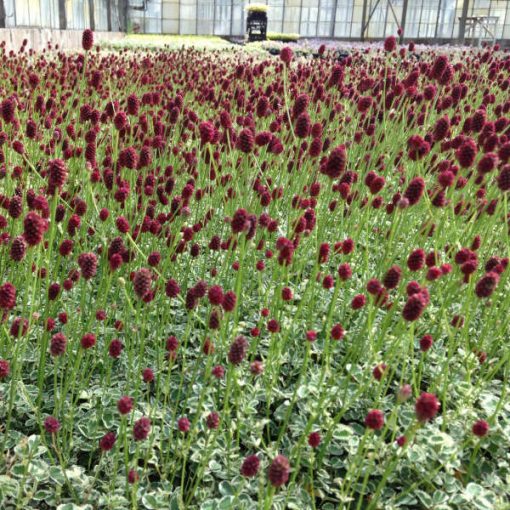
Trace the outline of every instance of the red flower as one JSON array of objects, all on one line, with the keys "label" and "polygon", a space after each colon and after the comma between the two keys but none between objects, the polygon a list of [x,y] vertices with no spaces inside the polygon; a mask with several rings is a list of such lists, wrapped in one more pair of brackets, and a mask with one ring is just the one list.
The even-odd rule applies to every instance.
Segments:
[{"label": "red flower", "polygon": [[315,431],[316,432],[311,432],[308,437],[308,443],[311,447],[315,449],[316,448],[320,445],[321,441],[321,436],[319,432]]},{"label": "red flower", "polygon": [[121,233],[125,233],[129,232],[130,228],[130,226],[128,220],[123,216],[119,216],[116,220],[116,224],[117,228]]},{"label": "red flower", "polygon": [[145,383],[149,383],[153,381],[154,379],[154,373],[152,369],[150,368],[145,368],[142,372],[142,376],[143,380]]},{"label": "red flower", "polygon": [[133,285],[135,293],[140,299],[144,298],[150,290],[150,288],[152,281],[152,275],[151,271],[145,268],[142,268],[134,274],[133,281]]},{"label": "red flower", "polygon": [[462,168],[468,168],[472,166],[474,162],[476,155],[478,151],[476,143],[472,139],[468,139],[456,150],[456,156],[457,160]]},{"label": "red flower", "polygon": [[246,210],[240,207],[234,214],[232,218],[231,224],[231,228],[233,233],[238,233],[242,232],[248,228],[249,224],[248,218],[248,214]]},{"label": "red flower", "polygon": [[221,379],[224,377],[225,371],[224,367],[220,365],[217,365],[212,368],[211,373],[216,379]]},{"label": "red flower", "polygon": [[498,273],[492,271],[487,273],[478,281],[476,285],[475,290],[476,295],[480,298],[486,298],[490,296],[494,291],[499,281],[500,277]]},{"label": "red flower", "polygon": [[169,279],[166,284],[165,291],[166,295],[170,298],[174,298],[178,296],[180,292],[180,288],[177,282],[173,279]]},{"label": "red flower", "polygon": [[244,359],[249,345],[245,337],[241,336],[238,336],[231,345],[228,355],[229,362],[235,365],[239,365]]},{"label": "red flower", "polygon": [[7,360],[3,359],[0,359],[0,380],[4,379],[8,377],[10,373],[10,364]]},{"label": "red flower", "polygon": [[65,164],[63,160],[59,159],[49,161],[48,172],[48,193],[53,194],[57,188],[58,189],[62,188],[67,180],[68,176],[68,171]]},{"label": "red flower", "polygon": [[219,427],[220,419],[219,415],[215,412],[211,412],[206,418],[206,425],[208,429],[216,429]]},{"label": "red flower", "polygon": [[48,416],[44,421],[44,427],[47,433],[53,435],[57,433],[61,427],[60,423],[57,419],[52,416]]},{"label": "red flower", "polygon": [[510,164],[507,164],[502,167],[500,172],[497,178],[497,182],[498,186],[501,191],[510,191]]},{"label": "red flower", "polygon": [[29,246],[34,246],[40,243],[47,228],[47,222],[36,213],[34,212],[29,212],[24,219],[24,238],[26,242]]},{"label": "red flower", "polygon": [[0,308],[7,310],[14,308],[16,301],[16,288],[9,282],[7,282],[0,287]]},{"label": "red flower", "polygon": [[51,338],[50,347],[50,352],[52,356],[59,356],[65,354],[67,344],[67,340],[65,336],[61,333],[57,333]]},{"label": "red flower", "polygon": [[94,334],[90,333],[86,333],[81,339],[80,343],[83,349],[88,349],[92,347],[96,344],[96,338]]},{"label": "red flower", "polygon": [[352,276],[352,270],[349,264],[348,263],[344,263],[339,265],[338,270],[338,274],[341,280],[345,281],[351,278]]},{"label": "red flower", "polygon": [[11,326],[10,333],[14,338],[18,338],[27,334],[28,328],[28,320],[21,317],[16,317],[12,322]]},{"label": "red flower", "polygon": [[407,440],[406,436],[402,435],[403,436],[399,436],[396,440],[396,442],[399,447],[403,447],[407,442]]},{"label": "red flower", "polygon": [[97,271],[97,256],[93,253],[89,252],[87,253],[82,253],[78,258],[78,264],[81,270],[83,278],[88,280],[95,276]]},{"label": "red flower", "polygon": [[234,310],[236,303],[237,299],[236,294],[232,291],[227,291],[224,295],[224,299],[222,305],[223,309],[227,312],[230,312]]},{"label": "red flower", "polygon": [[408,321],[414,321],[418,319],[422,314],[427,304],[427,300],[421,291],[409,297],[404,307],[402,314],[404,319]]},{"label": "red flower", "polygon": [[17,236],[19,237],[14,238],[11,245],[10,252],[10,256],[12,260],[18,262],[22,261],[25,256],[26,250],[26,244],[22,236]]},{"label": "red flower", "polygon": [[121,355],[123,348],[124,350],[124,346],[122,343],[119,339],[115,339],[110,342],[109,349],[109,355],[113,358],[117,358]]},{"label": "red flower", "polygon": [[174,336],[173,335],[169,337],[168,337],[166,341],[166,349],[171,352],[176,351],[179,345],[178,339]]},{"label": "red flower", "polygon": [[366,296],[362,294],[358,294],[352,299],[351,304],[352,309],[357,310],[362,308],[366,303]]},{"label": "red flower", "polygon": [[293,57],[293,52],[291,48],[287,46],[283,47],[280,51],[280,58],[286,65],[290,64],[291,61]]},{"label": "red flower", "polygon": [[223,302],[224,296],[222,287],[218,285],[214,285],[209,288],[208,292],[208,296],[209,302],[213,305],[221,305]]},{"label": "red flower", "polygon": [[260,462],[259,458],[255,455],[251,455],[246,457],[243,462],[240,469],[240,474],[247,478],[256,476],[259,470]]},{"label": "red flower", "polygon": [[377,409],[369,411],[365,419],[365,425],[369,428],[373,430],[379,430],[383,428],[384,424],[384,416],[383,412]]},{"label": "red flower", "polygon": [[128,483],[131,484],[131,485],[136,483],[139,479],[139,475],[137,471],[133,469],[131,469],[128,473]]},{"label": "red flower", "polygon": [[250,373],[255,376],[259,375],[264,372],[264,368],[263,363],[259,360],[254,360],[250,365]]},{"label": "red flower", "polygon": [[120,413],[124,415],[129,413],[132,409],[133,407],[133,400],[131,397],[127,396],[123,396],[118,400],[117,404],[117,408]]},{"label": "red flower", "polygon": [[366,288],[368,292],[369,293],[373,295],[379,295],[384,290],[382,285],[380,281],[375,278],[368,280]]},{"label": "red flower", "polygon": [[333,326],[331,330],[331,335],[334,340],[341,340],[345,334],[345,330],[343,329],[342,325],[338,323]]},{"label": "red flower", "polygon": [[292,300],[293,296],[292,290],[288,287],[284,287],[281,292],[282,298],[284,301],[288,301]]},{"label": "red flower", "polygon": [[395,37],[393,36],[389,36],[385,39],[384,44],[384,48],[386,52],[391,52],[395,50],[396,48],[397,42]]},{"label": "red flower", "polygon": [[150,432],[151,428],[151,420],[147,417],[142,417],[134,423],[133,430],[133,437],[136,441],[140,441],[145,440],[148,436]]},{"label": "red flower", "polygon": [[347,159],[345,148],[346,147],[342,145],[332,150],[326,164],[322,169],[322,166],[320,171],[332,179],[338,178],[345,170]]},{"label": "red flower", "polygon": [[312,343],[316,341],[317,337],[317,332],[313,330],[310,330],[306,332],[306,340]]},{"label": "red flower", "polygon": [[289,460],[285,456],[280,454],[275,457],[270,466],[268,472],[268,478],[271,484],[275,487],[279,487],[283,485],[288,481],[290,472],[290,465]]},{"label": "red flower", "polygon": [[425,352],[427,351],[432,347],[433,343],[433,339],[431,335],[427,334],[422,337],[419,342],[421,352]]},{"label": "red flower", "polygon": [[89,51],[92,47],[93,46],[94,38],[93,31],[89,29],[85,29],[82,34],[82,47],[85,51]]},{"label": "red flower", "polygon": [[373,377],[378,381],[380,381],[385,374],[387,370],[387,366],[385,363],[381,363],[377,365],[373,369],[372,373]]},{"label": "red flower", "polygon": [[253,150],[254,142],[255,142],[253,132],[249,129],[243,129],[239,134],[236,144],[236,147],[240,150],[245,153],[249,153]]},{"label": "red flower", "polygon": [[434,418],[438,412],[440,408],[440,404],[438,398],[433,394],[424,392],[418,398],[415,405],[415,409],[416,415],[419,421],[426,421],[430,420]]},{"label": "red flower", "polygon": [[475,422],[472,427],[472,433],[478,437],[484,437],[488,433],[490,428],[488,422],[482,419],[480,419]]},{"label": "red flower", "polygon": [[443,116],[437,120],[434,126],[433,132],[434,140],[439,141],[443,140],[447,135],[450,128],[450,120],[448,116]]},{"label": "red flower", "polygon": [[295,132],[297,137],[302,138],[306,138],[310,134],[311,124],[309,113],[305,111],[299,115],[296,121],[296,125]]},{"label": "red flower", "polygon": [[383,285],[388,289],[393,289],[397,287],[399,283],[401,276],[401,270],[399,266],[393,265],[387,272],[383,279]]},{"label": "red flower", "polygon": [[422,249],[415,249],[409,256],[407,262],[408,268],[412,271],[418,271],[424,266],[425,262],[425,251]]},{"label": "red flower", "polygon": [[418,203],[425,189],[425,183],[422,177],[417,177],[412,179],[404,193],[404,198],[408,200],[410,206]]},{"label": "red flower", "polygon": [[99,444],[101,451],[106,452],[112,450],[115,444],[116,440],[116,436],[114,432],[108,432],[100,439]]},{"label": "red flower", "polygon": [[188,418],[186,417],[180,417],[177,423],[179,431],[183,433],[187,433],[189,431],[190,427],[190,422]]}]

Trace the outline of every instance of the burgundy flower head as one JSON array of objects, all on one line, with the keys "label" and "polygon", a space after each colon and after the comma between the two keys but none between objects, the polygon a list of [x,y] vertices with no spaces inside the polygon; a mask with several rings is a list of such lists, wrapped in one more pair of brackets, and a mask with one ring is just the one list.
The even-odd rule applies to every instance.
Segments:
[{"label": "burgundy flower head", "polygon": [[133,430],[133,437],[136,441],[140,441],[145,440],[148,436],[150,432],[151,428],[151,420],[147,417],[142,417],[134,423]]},{"label": "burgundy flower head", "polygon": [[86,253],[82,253],[78,258],[78,264],[81,270],[83,278],[87,280],[91,279],[96,275],[97,269],[97,258],[95,254],[91,252]]},{"label": "burgundy flower head", "polygon": [[256,476],[259,470],[260,462],[259,458],[255,455],[251,455],[246,457],[243,462],[241,466],[240,471],[241,475],[248,478]]},{"label": "burgundy flower head", "polygon": [[480,419],[475,422],[472,427],[472,431],[475,436],[479,437],[483,437],[487,435],[489,431],[490,428],[488,422],[482,419]]},{"label": "burgundy flower head", "polygon": [[87,334],[83,335],[80,341],[81,347],[84,349],[89,349],[94,346],[96,342],[96,338],[94,334],[90,333],[85,333]]},{"label": "burgundy flower head", "polygon": [[112,450],[116,442],[116,437],[115,433],[110,431],[110,432],[106,433],[100,440],[99,442],[99,446],[102,452],[106,452]]},{"label": "burgundy flower head", "polygon": [[7,360],[3,359],[0,359],[0,380],[4,379],[8,377],[10,373],[10,364]]},{"label": "burgundy flower head", "polygon": [[140,299],[144,298],[150,290],[151,285],[152,281],[152,274],[150,270],[145,268],[143,268],[134,273],[133,281],[133,285],[135,293]]},{"label": "burgundy flower head", "polygon": [[433,394],[424,392],[418,398],[415,405],[415,409],[416,415],[419,421],[426,421],[431,420],[435,417],[438,412],[440,408],[440,404],[438,398]]},{"label": "burgundy flower head", "polygon": [[228,355],[229,362],[235,365],[239,365],[244,359],[249,345],[248,342],[244,336],[238,336],[231,345]]},{"label": "burgundy flower head", "polygon": [[67,340],[65,336],[61,333],[57,333],[51,338],[50,345],[50,352],[52,356],[60,356],[65,353],[67,344]]},{"label": "burgundy flower head", "polygon": [[26,242],[30,246],[34,246],[38,244],[43,240],[43,236],[47,229],[47,224],[46,220],[34,212],[29,212],[24,219],[24,238]]},{"label": "burgundy flower head", "polygon": [[393,36],[389,36],[385,39],[384,44],[384,50],[387,52],[391,52],[395,50],[397,45],[397,42],[395,37]]},{"label": "burgundy flower head", "polygon": [[373,430],[379,430],[383,428],[384,424],[384,415],[382,411],[377,409],[374,409],[369,411],[365,419],[365,425],[369,428]]},{"label": "burgundy flower head", "polygon": [[308,443],[311,447],[315,449],[316,448],[320,445],[321,441],[321,436],[319,432],[315,431],[316,432],[311,432],[308,437]]},{"label": "burgundy flower head", "polygon": [[347,158],[345,148],[346,147],[342,145],[332,150],[328,159],[325,166],[320,171],[332,179],[338,178],[341,174],[345,171]]},{"label": "burgundy flower head", "polygon": [[124,415],[129,413],[132,410],[133,406],[133,400],[131,397],[127,396],[123,396],[118,400],[117,405],[117,407],[119,412]]},{"label": "burgundy flower head", "polygon": [[44,427],[47,433],[53,435],[57,433],[60,430],[61,426],[60,422],[56,418],[52,416],[48,416],[44,421]]},{"label": "burgundy flower head", "polygon": [[93,31],[89,29],[85,29],[82,34],[82,47],[85,51],[89,51],[92,47],[94,42],[94,38]]},{"label": "burgundy flower head", "polygon": [[220,419],[219,415],[215,412],[211,412],[206,418],[206,425],[208,429],[216,429],[219,427]]},{"label": "burgundy flower head", "polygon": [[287,46],[283,47],[280,51],[280,58],[284,63],[288,65],[291,61],[293,57],[293,52],[291,48]]},{"label": "burgundy flower head", "polygon": [[16,289],[12,283],[8,282],[0,286],[0,309],[9,310],[15,307],[16,301]]},{"label": "burgundy flower head", "polygon": [[191,423],[187,417],[180,417],[177,423],[179,431],[183,433],[187,433],[189,431]]},{"label": "burgundy flower head", "polygon": [[287,457],[283,455],[279,454],[273,460],[269,468],[268,473],[268,478],[271,484],[275,487],[279,487],[283,485],[288,481],[290,473],[290,463]]}]

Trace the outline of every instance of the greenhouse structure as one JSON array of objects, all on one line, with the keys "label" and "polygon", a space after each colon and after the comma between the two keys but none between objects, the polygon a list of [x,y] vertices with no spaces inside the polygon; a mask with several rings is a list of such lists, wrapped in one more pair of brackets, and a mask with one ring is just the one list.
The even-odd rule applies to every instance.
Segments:
[{"label": "greenhouse structure", "polygon": [[[268,7],[268,31],[283,33],[296,33],[305,38],[333,38],[356,41],[380,39],[397,32],[400,27],[405,39],[438,43],[459,42],[478,38],[501,42],[510,41],[510,2],[506,0],[266,0]],[[0,0],[0,28],[23,27],[38,27],[58,29],[80,29],[90,27],[96,30],[150,33],[237,36],[244,36],[247,2],[243,0]]]}]

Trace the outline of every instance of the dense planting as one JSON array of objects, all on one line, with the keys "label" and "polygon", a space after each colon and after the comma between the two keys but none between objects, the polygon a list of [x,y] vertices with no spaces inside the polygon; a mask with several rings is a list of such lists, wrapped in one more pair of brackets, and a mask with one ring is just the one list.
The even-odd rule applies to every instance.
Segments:
[{"label": "dense planting", "polygon": [[510,476],[509,327],[509,281],[510,102],[508,98],[510,59],[496,48],[442,54],[434,49],[417,55],[388,38],[383,49],[354,50],[342,63],[321,47],[321,59],[298,59],[285,47],[277,58],[226,51],[99,51],[86,31],[81,54],[21,52],[2,55],[0,149],[0,390],[1,442],[0,495],[2,508],[124,508],[279,509],[504,508]]}]

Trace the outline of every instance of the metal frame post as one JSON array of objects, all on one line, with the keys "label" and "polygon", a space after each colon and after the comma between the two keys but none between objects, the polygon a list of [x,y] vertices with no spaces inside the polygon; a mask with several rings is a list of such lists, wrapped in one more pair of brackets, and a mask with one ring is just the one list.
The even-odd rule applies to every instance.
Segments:
[{"label": "metal frame post", "polygon": [[285,9],[286,4],[286,0],[283,0],[282,5],[282,12],[281,27],[281,31],[283,34],[284,30],[284,23],[286,10]]},{"label": "metal frame post", "polygon": [[423,17],[424,0],[421,0],[420,13],[420,15],[418,25],[418,38],[422,37],[421,36],[422,21]]},{"label": "metal frame post", "polygon": [[[234,8],[234,0],[231,0],[230,22],[230,36],[233,36],[233,26]],[[243,34],[246,30],[246,28],[243,24],[242,30],[243,28]]]},{"label": "metal frame post", "polygon": [[317,16],[315,33],[315,37],[318,37],[318,33],[320,29],[321,18],[322,6],[321,0],[318,0],[318,11]]},{"label": "metal frame post", "polygon": [[109,1],[106,2],[107,14],[107,29],[108,31],[112,31],[112,21],[111,2]]},{"label": "metal frame post", "polygon": [[90,28],[91,30],[95,30],[95,15],[94,4],[94,0],[88,0],[89,12],[89,20]]},{"label": "metal frame post", "polygon": [[[384,20],[383,37],[385,38],[386,36],[388,20],[388,16],[389,6],[391,6],[391,0],[388,0],[386,6],[386,10],[384,16]],[[397,22],[398,25],[398,20],[396,20]]]},{"label": "metal frame post", "polygon": [[463,0],[463,6],[461,18],[459,24],[459,41],[462,45],[465,41],[465,37],[466,19],[468,14],[469,6],[469,0]]},{"label": "metal frame post", "polygon": [[[438,37],[439,20],[440,20],[442,9],[442,0],[439,0],[438,7],[438,16],[437,14],[435,29],[434,34],[434,38],[437,39]],[[443,19],[444,17],[444,12],[443,14]]]},{"label": "metal frame post", "polygon": [[402,32],[399,39],[401,45],[403,42],[405,37],[406,29],[407,7],[408,9],[408,0],[403,0],[402,13],[400,27]]},{"label": "metal frame post", "polygon": [[0,28],[5,28],[6,26],[6,14],[4,2],[3,0],[0,0]]},{"label": "metal frame post", "polygon": [[334,3],[332,17],[330,33],[330,37],[334,37],[335,26],[336,22],[336,16],[338,4],[338,0],[334,0]]},{"label": "metal frame post", "polygon": [[59,10],[59,27],[62,31],[63,30],[67,28],[67,22],[65,4],[65,0],[59,0],[58,4]]},{"label": "metal frame post", "polygon": [[363,0],[362,20],[361,25],[361,33],[360,35],[361,41],[365,41],[365,33],[367,26],[366,19],[368,7],[367,2],[370,0]]},{"label": "metal frame post", "polygon": [[298,32],[301,32],[302,15],[303,5],[303,0],[301,0],[300,4],[299,17],[299,25]]}]

